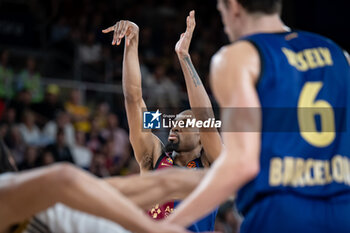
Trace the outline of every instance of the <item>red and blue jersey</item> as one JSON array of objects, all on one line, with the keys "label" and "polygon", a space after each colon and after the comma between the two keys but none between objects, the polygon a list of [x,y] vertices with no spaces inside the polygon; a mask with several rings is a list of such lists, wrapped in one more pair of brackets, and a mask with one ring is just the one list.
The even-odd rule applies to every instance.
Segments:
[{"label": "red and blue jersey", "polygon": [[[174,201],[172,201],[160,205],[160,204],[155,205],[152,209],[148,211],[149,217],[150,215],[153,219],[158,220],[163,219],[167,217],[173,212],[174,206]],[[164,153],[163,153],[157,162],[154,170],[158,170],[167,168],[172,167],[173,167],[173,160],[168,156]]]},{"label": "red and blue jersey", "polygon": [[[214,230],[215,221],[217,213],[217,209],[216,209],[205,217],[198,221],[192,224],[188,229],[193,232],[206,232]],[[157,220],[164,219],[172,213],[174,208],[181,203],[178,201],[173,201],[160,205],[158,204],[147,213],[154,219]],[[173,161],[169,154],[163,153],[158,160],[154,169],[154,170],[165,169],[171,167],[176,166]],[[185,167],[193,169],[204,168],[200,158],[196,158],[188,163]]]}]

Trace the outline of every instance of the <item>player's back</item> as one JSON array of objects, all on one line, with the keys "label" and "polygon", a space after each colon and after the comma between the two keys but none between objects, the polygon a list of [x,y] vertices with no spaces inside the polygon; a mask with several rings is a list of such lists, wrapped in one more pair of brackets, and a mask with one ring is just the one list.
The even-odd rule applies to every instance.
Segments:
[{"label": "player's back", "polygon": [[[257,34],[241,39],[249,41],[258,49],[261,59],[261,76],[257,86],[257,90],[262,108],[262,139],[260,159],[260,171],[257,177],[240,191],[238,198],[238,206],[242,212],[252,216],[256,205],[270,205],[271,209],[277,210],[276,216],[284,217],[283,212],[280,208],[289,209],[290,213],[284,213],[288,216],[303,216],[306,224],[308,224],[307,217],[313,218],[318,214],[323,217],[318,221],[314,219],[314,223],[321,223],[323,218],[331,219],[333,215],[326,217],[325,210],[332,211],[332,205],[325,207],[320,204],[314,205],[323,208],[316,213],[303,212],[301,205],[303,201],[337,202],[337,200],[347,201],[348,205],[344,211],[350,210],[350,149],[348,145],[350,141],[350,135],[347,128],[350,122],[350,69],[343,52],[336,44],[325,38],[315,34],[304,32],[288,32],[272,34]],[[286,228],[275,228],[277,232],[290,232],[300,229],[289,226]],[[328,232],[332,228],[324,223],[323,231]],[[274,226],[283,225],[283,221],[277,221]],[[270,232],[274,232],[273,227],[265,229]],[[298,226],[299,221],[295,219],[294,226]],[[292,211],[300,206],[300,210]],[[279,202],[279,207],[274,209]],[[265,232],[260,228],[259,232]],[[266,204],[273,199],[272,203]],[[302,198],[297,200],[292,198]]]}]

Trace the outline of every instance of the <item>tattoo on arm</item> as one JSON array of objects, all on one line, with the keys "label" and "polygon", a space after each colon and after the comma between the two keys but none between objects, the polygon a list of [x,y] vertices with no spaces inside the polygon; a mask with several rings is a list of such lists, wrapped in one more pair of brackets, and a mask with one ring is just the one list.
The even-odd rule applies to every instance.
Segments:
[{"label": "tattoo on arm", "polygon": [[187,55],[184,59],[187,67],[189,70],[191,74],[192,79],[195,85],[195,87],[202,85],[202,84],[201,80],[196,71],[189,57]]}]

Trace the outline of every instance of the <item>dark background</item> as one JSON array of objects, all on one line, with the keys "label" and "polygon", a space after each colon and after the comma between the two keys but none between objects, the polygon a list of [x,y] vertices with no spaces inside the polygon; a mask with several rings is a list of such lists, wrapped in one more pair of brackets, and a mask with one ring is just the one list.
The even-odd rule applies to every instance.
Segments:
[{"label": "dark background", "polygon": [[[100,30],[115,23],[118,19],[126,19],[136,22],[141,28],[141,56],[151,57],[153,61],[145,60],[151,68],[156,64],[153,58],[160,60],[164,58],[168,59],[174,53],[173,48],[180,34],[184,29],[185,16],[192,9],[196,9],[197,27],[192,46],[194,50],[200,53],[204,76],[207,72],[210,56],[219,48],[228,42],[223,32],[219,14],[216,9],[216,0],[202,0],[186,1],[182,0],[172,1],[143,0],[139,1],[129,0],[102,0],[98,1],[86,0],[1,0],[0,5],[0,48],[14,50],[11,63],[16,68],[23,66],[22,58],[27,55],[33,55],[39,59],[39,66],[43,76],[71,79],[84,79],[75,66],[76,50],[79,45],[85,42],[89,33],[94,33],[96,37],[96,42],[102,44],[104,49],[111,49],[111,56],[115,58],[121,55],[122,50],[117,48],[111,48],[110,44],[111,36],[102,35]],[[349,6],[348,1],[342,0],[329,1],[325,0],[285,0],[282,17],[285,23],[294,29],[306,30],[319,33],[332,39],[346,50],[350,50],[349,29]],[[96,77],[89,81],[118,82],[121,78],[117,74],[110,80]],[[104,70],[97,75],[103,75]],[[59,34],[55,39],[54,33]]]}]

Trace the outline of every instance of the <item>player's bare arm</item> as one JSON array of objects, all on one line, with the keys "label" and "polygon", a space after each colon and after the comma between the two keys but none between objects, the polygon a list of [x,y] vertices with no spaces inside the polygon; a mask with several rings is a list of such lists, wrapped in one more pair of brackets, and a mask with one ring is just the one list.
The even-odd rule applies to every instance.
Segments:
[{"label": "player's bare arm", "polygon": [[350,67],[350,56],[348,52],[344,50],[344,54],[349,64]]},{"label": "player's bare arm", "polygon": [[125,38],[124,56],[123,65],[123,89],[128,122],[130,133],[130,140],[137,160],[141,168],[141,172],[151,170],[155,164],[161,153],[161,144],[159,139],[150,131],[143,130],[142,125],[142,112],[147,108],[142,97],[141,74],[138,54],[139,32],[138,26],[132,22],[123,20],[116,23],[116,24],[102,31],[105,33],[114,32],[112,45],[120,45],[122,39]]},{"label": "player's bare arm", "polygon": [[181,200],[188,196],[201,181],[207,171],[206,169],[200,169],[196,170],[192,169],[171,168],[145,174],[142,176],[136,175],[125,177],[119,177],[107,178],[106,181],[112,186],[120,191],[123,195],[128,197],[129,199],[140,207],[146,210],[158,203],[164,203],[171,200]]},{"label": "player's bare arm", "polygon": [[247,42],[239,42],[223,49],[213,58],[211,66],[211,81],[214,93],[219,103],[222,108],[246,108],[248,111],[222,111],[222,118],[224,125],[229,124],[237,132],[227,132],[223,133],[223,139],[225,146],[221,154],[201,183],[189,197],[183,201],[174,214],[169,217],[168,221],[185,226],[209,212],[257,175],[259,168],[260,132],[257,132],[261,125],[261,117],[258,111],[260,104],[255,87],[260,70],[260,62],[258,53],[252,45]]},{"label": "player's bare arm", "polygon": [[[185,32],[181,34],[180,38],[176,45],[175,50],[178,56],[183,73],[185,78],[188,95],[191,107],[196,119],[202,120],[206,120],[210,118],[214,118],[214,115],[209,97],[195,68],[192,63],[191,58],[189,53],[189,49],[193,33],[196,25],[195,18],[195,12],[192,10],[186,20],[187,27]],[[200,129],[200,137],[205,153],[207,159],[211,164],[218,157],[221,151],[222,144],[220,136],[216,129]]]},{"label": "player's bare arm", "polygon": [[[102,217],[118,223],[127,229],[137,232],[164,232],[168,226],[164,226],[149,219],[142,210],[137,208],[133,203],[104,181],[96,178],[68,164],[60,164],[44,168],[32,170],[27,172],[19,173],[12,176],[7,180],[1,182],[0,187],[0,232],[2,232],[12,225],[21,222],[50,207],[59,202],[78,210],[94,215]],[[172,232],[184,232],[176,228],[168,229]]]}]

